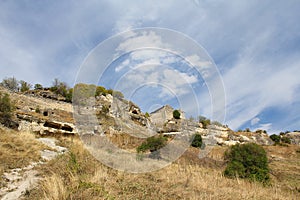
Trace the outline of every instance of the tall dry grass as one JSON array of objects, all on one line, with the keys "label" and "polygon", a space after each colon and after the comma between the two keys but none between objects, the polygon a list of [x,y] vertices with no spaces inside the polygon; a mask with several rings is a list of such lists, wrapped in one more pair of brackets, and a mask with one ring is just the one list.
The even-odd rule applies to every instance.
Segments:
[{"label": "tall dry grass", "polygon": [[42,144],[35,139],[35,135],[29,132],[18,132],[1,126],[0,129],[0,186],[3,186],[5,183],[2,178],[2,174],[7,171],[11,169],[17,168],[21,168],[27,166],[32,162],[40,161],[40,150],[48,148]]},{"label": "tall dry grass", "polygon": [[[41,170],[45,177],[40,186],[40,187],[30,192],[26,199],[299,199],[299,192],[292,190],[286,190],[276,183],[269,186],[264,186],[258,183],[254,183],[239,179],[229,179],[224,177],[222,173],[222,165],[212,168],[197,162],[191,162],[189,158],[184,156],[176,162],[161,170],[154,172],[142,174],[131,174],[114,170],[103,165],[94,159],[83,147],[81,143],[78,139],[65,139],[64,144],[69,147],[70,153],[61,156],[51,162]],[[224,150],[216,149],[221,152]]]}]

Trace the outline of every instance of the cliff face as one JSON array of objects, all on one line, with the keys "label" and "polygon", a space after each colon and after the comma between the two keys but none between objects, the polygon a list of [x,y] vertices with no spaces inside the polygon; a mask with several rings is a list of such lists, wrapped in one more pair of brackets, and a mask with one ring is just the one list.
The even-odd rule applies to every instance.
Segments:
[{"label": "cliff face", "polygon": [[[242,143],[254,142],[263,145],[272,145],[273,143],[267,134],[261,132],[257,133],[249,132],[235,132],[226,127],[211,125],[206,129],[201,128],[201,124],[184,119],[173,119],[173,108],[169,106],[164,106],[147,116],[141,112],[140,108],[133,102],[118,98],[113,98],[110,94],[97,96],[96,98],[91,98],[83,105],[73,105],[64,101],[64,99],[54,94],[48,90],[29,91],[24,94],[16,93],[12,93],[0,87],[1,92],[9,93],[12,100],[16,104],[15,115],[15,119],[19,125],[18,130],[29,130],[39,134],[56,134],[71,135],[78,134],[79,130],[87,134],[103,134],[114,135],[127,134],[133,137],[142,138],[146,138],[154,135],[160,133],[167,135],[179,135],[188,130],[189,134],[200,133],[205,143],[215,145],[232,145]],[[293,144],[300,144],[299,133],[290,133],[285,136],[290,137]],[[77,122],[75,127],[74,114]],[[90,113],[94,113],[93,118]]]}]

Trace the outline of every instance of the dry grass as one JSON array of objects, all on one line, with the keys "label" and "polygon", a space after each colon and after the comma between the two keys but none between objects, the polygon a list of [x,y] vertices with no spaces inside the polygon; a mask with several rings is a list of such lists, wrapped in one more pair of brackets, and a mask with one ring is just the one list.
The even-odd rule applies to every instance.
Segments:
[{"label": "dry grass", "polygon": [[[191,149],[180,159],[171,165],[161,170],[154,172],[142,174],[131,174],[114,170],[103,165],[95,160],[83,147],[79,139],[65,138],[63,143],[70,148],[70,153],[61,156],[54,160],[49,162],[48,165],[40,169],[46,178],[41,184],[40,187],[30,192],[26,198],[29,199],[299,199],[299,192],[292,190],[286,190],[276,183],[269,186],[263,186],[258,183],[254,183],[238,179],[228,179],[222,176],[222,171],[223,167],[219,154],[223,152],[225,148],[218,148],[205,160],[190,159],[197,154],[197,150]],[[220,161],[215,161],[212,157],[220,158]],[[213,162],[219,162],[218,166]],[[209,165],[215,165],[214,169]]]},{"label": "dry grass", "polygon": [[2,178],[2,174],[10,169],[26,167],[28,165],[32,162],[40,160],[40,154],[38,150],[45,149],[44,145],[35,140],[35,135],[31,133],[27,132],[17,132],[13,130],[4,127],[0,127],[0,161],[1,159],[0,166],[0,186],[4,184]]}]

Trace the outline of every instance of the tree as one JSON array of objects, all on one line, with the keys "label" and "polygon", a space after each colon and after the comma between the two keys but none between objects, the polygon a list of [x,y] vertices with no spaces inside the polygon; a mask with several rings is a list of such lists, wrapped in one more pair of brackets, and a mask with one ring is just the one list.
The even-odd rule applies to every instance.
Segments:
[{"label": "tree", "polygon": [[202,138],[200,134],[196,134],[195,133],[194,138],[191,144],[192,147],[201,148],[202,144]]},{"label": "tree", "polygon": [[32,86],[31,84],[26,82],[26,81],[21,80],[20,82],[21,88],[20,86],[20,91],[23,92],[30,90]]},{"label": "tree", "polygon": [[180,119],[180,115],[181,115],[179,111],[178,110],[174,110],[173,113],[173,117],[176,119]]},{"label": "tree", "polygon": [[253,181],[257,181],[265,183],[269,182],[269,171],[267,155],[264,149],[260,146],[254,143],[249,143],[245,144],[240,144],[229,147],[231,148],[225,152],[225,158],[228,163],[224,173],[225,176],[232,178],[236,177],[249,179]]},{"label": "tree", "polygon": [[3,82],[2,80],[1,85],[9,90],[14,92],[18,92],[19,90],[19,84],[16,78],[14,77],[10,77],[12,78],[7,78],[3,79]]},{"label": "tree", "polygon": [[54,92],[56,92],[54,93],[64,96],[62,97],[66,97],[68,90],[69,89],[66,83],[64,82],[59,81],[57,78],[55,78],[52,84],[52,87],[49,89]]},{"label": "tree", "polygon": [[104,95],[104,96],[108,93],[106,89],[104,88],[106,87],[101,86],[97,86],[96,88],[95,97],[100,95]]},{"label": "tree", "polygon": [[42,90],[43,88],[44,87],[40,84],[35,84],[34,86],[34,90]]}]

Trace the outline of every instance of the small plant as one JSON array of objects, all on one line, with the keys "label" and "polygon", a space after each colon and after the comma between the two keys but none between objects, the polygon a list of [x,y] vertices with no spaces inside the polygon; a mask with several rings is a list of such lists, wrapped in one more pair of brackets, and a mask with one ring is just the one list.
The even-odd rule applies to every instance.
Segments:
[{"label": "small plant", "polygon": [[180,119],[180,115],[181,115],[179,111],[178,110],[174,110],[173,113],[173,117],[176,119]]},{"label": "small plant", "polygon": [[81,170],[80,164],[78,162],[76,156],[73,152],[70,152],[69,156],[69,160],[68,165],[69,169],[74,173],[79,173]]},{"label": "small plant", "polygon": [[150,116],[150,115],[147,111],[145,114],[146,119],[147,118],[151,117]]},{"label": "small plant", "polygon": [[225,152],[225,158],[228,162],[227,166],[224,172],[224,175],[231,178],[237,177],[241,178],[245,178],[254,181],[258,181],[264,183],[268,183],[270,178],[269,177],[268,159],[265,151],[262,147],[254,143],[247,143],[249,144],[235,145]]},{"label": "small plant", "polygon": [[38,105],[35,110],[36,113],[41,113],[40,107]]},{"label": "small plant", "polygon": [[201,148],[202,144],[202,138],[200,134],[196,133],[194,136],[194,138],[191,144],[192,147]]}]

